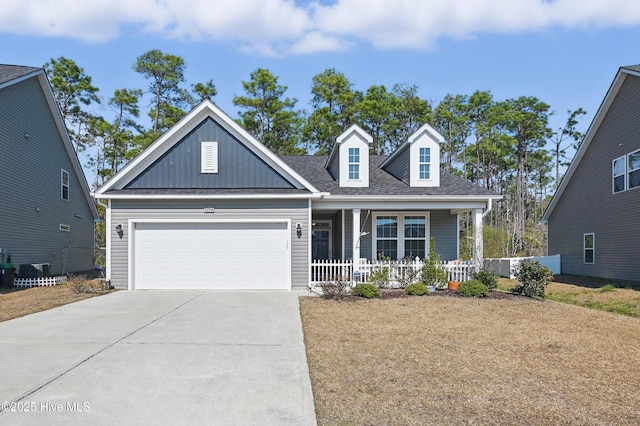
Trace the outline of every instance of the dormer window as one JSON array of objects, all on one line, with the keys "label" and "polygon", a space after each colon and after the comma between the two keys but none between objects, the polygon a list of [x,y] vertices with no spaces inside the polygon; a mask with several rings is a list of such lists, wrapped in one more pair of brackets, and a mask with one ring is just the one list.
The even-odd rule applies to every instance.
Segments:
[{"label": "dormer window", "polygon": [[348,158],[349,180],[360,180],[360,148],[349,148],[348,153]]},{"label": "dormer window", "polygon": [[419,147],[419,180],[426,180],[430,179],[431,152],[431,149],[428,147]]}]

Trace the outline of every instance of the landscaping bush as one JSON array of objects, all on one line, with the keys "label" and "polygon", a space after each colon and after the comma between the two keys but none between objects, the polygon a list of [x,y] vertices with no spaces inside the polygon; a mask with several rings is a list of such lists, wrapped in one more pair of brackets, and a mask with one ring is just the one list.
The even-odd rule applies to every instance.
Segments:
[{"label": "landscaping bush", "polygon": [[494,272],[484,269],[483,269],[473,274],[473,278],[481,282],[490,290],[497,288],[498,284],[498,276]]},{"label": "landscaping bush", "polygon": [[553,279],[553,272],[547,267],[541,265],[539,261],[523,260],[519,264],[514,270],[514,274],[520,285],[513,288],[512,293],[521,294],[528,297],[537,298],[545,298],[545,288]]},{"label": "landscaping bush", "polygon": [[476,279],[470,279],[472,280],[465,281],[461,283],[457,291],[461,295],[469,297],[485,297],[489,296],[490,291],[485,284]]},{"label": "landscaping bush", "polygon": [[429,286],[433,285],[440,289],[444,287],[448,280],[448,273],[438,265],[439,261],[439,255],[435,250],[435,240],[432,236],[430,240],[430,249],[427,258],[424,259],[424,265],[422,269],[422,281],[425,285]]},{"label": "landscaping bush", "polygon": [[426,295],[430,292],[429,291],[426,285],[422,282],[416,282],[418,283],[413,283],[406,286],[405,290],[405,294],[410,295],[415,295],[419,296]]},{"label": "landscaping bush", "polygon": [[93,279],[89,280],[83,275],[73,275],[68,277],[66,284],[75,294],[90,293],[96,293],[105,291],[109,289],[108,284],[98,279]]},{"label": "landscaping bush", "polygon": [[369,282],[373,285],[379,288],[385,288],[389,286],[389,267],[382,267],[377,269],[370,274],[369,278]]},{"label": "landscaping bush", "polygon": [[322,292],[322,297],[328,299],[332,299],[342,301],[345,297],[349,295],[351,288],[349,281],[345,280],[336,280],[336,281],[324,283],[318,285]]},{"label": "landscaping bush", "polygon": [[353,295],[366,298],[380,298],[380,292],[379,288],[372,284],[362,283],[357,285],[353,288],[352,293]]}]

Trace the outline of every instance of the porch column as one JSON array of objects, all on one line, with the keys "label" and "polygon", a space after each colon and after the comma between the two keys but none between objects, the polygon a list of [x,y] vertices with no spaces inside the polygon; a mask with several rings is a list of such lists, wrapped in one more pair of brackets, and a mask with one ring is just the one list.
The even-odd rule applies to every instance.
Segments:
[{"label": "porch column", "polygon": [[483,266],[483,209],[478,209],[475,209],[473,217],[474,241],[473,259],[475,264],[477,265],[480,270]]},{"label": "porch column", "polygon": [[353,247],[352,254],[354,265],[354,271],[359,271],[360,247],[360,217],[361,209],[353,209],[352,213],[353,215],[352,235]]}]

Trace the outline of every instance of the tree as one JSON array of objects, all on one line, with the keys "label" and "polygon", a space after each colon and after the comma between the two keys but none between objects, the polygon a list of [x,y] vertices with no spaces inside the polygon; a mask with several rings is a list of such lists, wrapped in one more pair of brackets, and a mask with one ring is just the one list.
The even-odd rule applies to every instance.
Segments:
[{"label": "tree", "polygon": [[152,94],[153,98],[151,103],[152,107],[149,114],[153,121],[152,134],[156,136],[166,130],[187,113],[181,108],[192,100],[190,95],[179,85],[185,81],[184,72],[186,65],[182,57],[164,53],[159,50],[155,49],[147,52],[138,57],[133,69],[149,80],[148,93]]},{"label": "tree", "polygon": [[548,127],[549,106],[536,98],[523,96],[516,99],[509,99],[501,103],[502,113],[502,127],[513,140],[513,154],[516,160],[516,211],[514,236],[516,252],[520,252],[524,249],[525,227],[527,216],[527,203],[528,195],[526,177],[527,179],[527,159],[531,152],[544,146],[546,140],[552,132]]},{"label": "tree", "polygon": [[361,100],[357,105],[357,115],[359,124],[372,136],[372,148],[374,153],[380,155],[387,151],[386,147],[391,141],[398,126],[397,121],[391,113],[397,108],[397,99],[393,93],[387,91],[384,85],[376,86],[374,85],[369,88]]},{"label": "tree", "polygon": [[198,103],[206,99],[210,100],[218,93],[212,80],[210,80],[205,83],[197,83],[194,85],[192,85],[193,92],[197,95],[197,101],[193,103]]},{"label": "tree", "polygon": [[250,81],[242,81],[247,96],[236,96],[233,100],[233,104],[244,109],[240,114],[239,123],[257,139],[278,155],[290,155],[301,154],[305,151],[299,147],[300,137],[300,130],[302,123],[301,113],[294,109],[297,99],[283,98],[288,86],[278,85],[278,78],[266,69],[258,69],[251,73]]},{"label": "tree", "polygon": [[446,171],[452,172],[454,168],[453,163],[457,161],[459,156],[463,151],[472,130],[472,124],[469,114],[468,97],[464,95],[455,95],[447,94],[435,109],[434,119],[436,129],[445,137],[445,142],[442,146],[441,150],[442,156],[442,162]]},{"label": "tree", "polygon": [[333,69],[327,69],[321,73],[314,76],[311,90],[313,97],[310,102],[314,111],[308,116],[303,132],[304,137],[312,144],[316,154],[323,155],[330,152],[337,137],[351,125],[355,123],[356,106],[361,95],[351,89],[352,83],[342,74]]},{"label": "tree", "polygon": [[390,139],[391,144],[390,149],[393,150],[405,141],[423,125],[432,121],[433,110],[429,101],[424,100],[417,96],[418,86],[401,83],[393,86],[392,92],[395,96],[396,100],[392,113],[397,123],[397,127],[393,129],[396,134]]},{"label": "tree", "polygon": [[91,84],[92,80],[90,76],[86,75],[83,68],[79,67],[74,61],[61,56],[57,59],[52,59],[43,65],[51,84],[53,93],[58,105],[76,152],[80,152],[85,149],[85,139],[82,135],[91,115],[83,110],[81,105],[89,105],[93,102],[100,103],[100,99],[97,94],[99,89]]},{"label": "tree", "polygon": [[559,187],[560,179],[560,169],[561,165],[568,165],[567,161],[563,164],[562,160],[568,160],[567,153],[567,149],[570,147],[562,147],[562,144],[568,139],[572,139],[574,142],[573,147],[576,151],[583,136],[583,134],[575,129],[578,123],[577,116],[587,114],[582,108],[579,108],[573,111],[567,110],[568,118],[563,128],[559,129],[553,133],[551,140],[554,148],[553,153],[555,160],[555,188]]}]

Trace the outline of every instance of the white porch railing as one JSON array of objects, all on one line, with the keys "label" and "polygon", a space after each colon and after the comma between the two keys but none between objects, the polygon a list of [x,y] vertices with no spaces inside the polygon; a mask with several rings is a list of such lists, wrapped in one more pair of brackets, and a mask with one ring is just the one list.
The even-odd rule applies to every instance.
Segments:
[{"label": "white porch railing", "polygon": [[[319,259],[311,262],[311,286],[343,280],[354,283],[363,282],[369,282],[375,272],[386,269],[388,276],[388,286],[393,287],[400,287],[420,279],[421,270],[424,264],[423,260],[372,261],[361,258],[358,270],[360,275],[354,276],[353,260],[329,260]],[[439,267],[446,271],[449,281],[465,281],[471,279],[472,274],[478,270],[477,266],[471,261],[445,261],[439,263]]]}]

